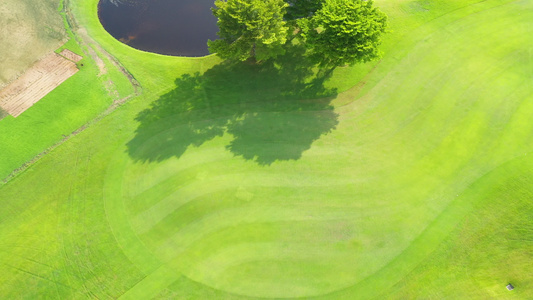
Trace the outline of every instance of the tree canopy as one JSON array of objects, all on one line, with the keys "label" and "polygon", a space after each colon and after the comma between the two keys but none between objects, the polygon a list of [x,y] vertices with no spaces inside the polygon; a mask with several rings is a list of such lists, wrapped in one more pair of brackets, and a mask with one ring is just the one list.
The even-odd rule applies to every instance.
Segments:
[{"label": "tree canopy", "polygon": [[218,19],[219,32],[218,33],[219,39],[212,41],[208,41],[208,46],[211,53],[217,53],[221,58],[244,61],[251,58],[260,61],[275,57],[283,52],[283,46],[287,39],[288,26],[283,19],[288,4],[281,0],[217,0],[213,9],[213,13]]},{"label": "tree canopy", "polygon": [[291,20],[309,17],[313,15],[316,11],[320,9],[324,0],[286,0],[289,6],[287,8],[286,19]]},{"label": "tree canopy", "polygon": [[218,19],[219,33],[220,39],[207,42],[211,53],[216,53],[222,58],[242,61],[252,59],[260,61],[275,57],[284,53],[284,45],[288,38],[288,22],[293,26],[299,26],[301,30],[294,31],[302,33],[299,40],[308,50],[308,55],[313,62],[322,66],[333,67],[369,61],[379,58],[381,54],[377,47],[381,44],[381,36],[386,32],[387,18],[385,14],[373,6],[373,0],[216,0],[213,12]]},{"label": "tree canopy", "polygon": [[386,32],[387,18],[385,14],[373,6],[373,0],[325,0],[321,9],[316,12],[311,18],[299,20],[301,26],[306,45],[310,51],[310,57],[318,64],[331,67],[370,61],[379,58],[381,54],[377,47],[381,44],[381,35]]}]

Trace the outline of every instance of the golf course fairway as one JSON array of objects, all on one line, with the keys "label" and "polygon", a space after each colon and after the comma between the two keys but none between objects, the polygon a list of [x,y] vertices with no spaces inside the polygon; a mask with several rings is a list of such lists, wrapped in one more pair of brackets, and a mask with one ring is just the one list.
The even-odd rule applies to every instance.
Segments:
[{"label": "golf course fairway", "polygon": [[[143,88],[140,94],[66,141],[0,187],[0,299],[292,299],[533,299],[533,84],[533,0],[496,0],[374,1],[389,16],[390,30],[383,43],[383,58],[377,62],[338,68],[328,80],[313,79],[314,70],[302,61],[297,45],[277,62],[258,65],[225,63],[213,55],[201,58],[171,57],[138,51],[113,39],[99,24],[96,12],[97,0],[65,1],[78,26],[73,32],[83,30],[125,67]],[[505,289],[508,282],[516,286],[512,292]]]}]

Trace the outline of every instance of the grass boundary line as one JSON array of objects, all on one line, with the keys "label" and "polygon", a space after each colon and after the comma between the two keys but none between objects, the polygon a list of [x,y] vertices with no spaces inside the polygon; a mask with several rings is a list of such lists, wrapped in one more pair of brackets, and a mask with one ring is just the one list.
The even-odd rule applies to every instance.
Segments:
[{"label": "grass boundary line", "polygon": [[[46,155],[73,137],[79,134],[92,125],[98,122],[134,97],[141,95],[142,91],[142,87],[132,74],[113,56],[99,45],[99,50],[111,61],[114,66],[118,68],[121,73],[126,76],[128,80],[134,88],[134,93],[122,98],[114,100],[110,106],[94,118],[83,125],[68,135],[63,135],[63,138],[51,146],[47,148],[14,170],[4,178],[0,179],[0,187],[4,185],[22,173]],[[65,25],[65,29],[83,50],[83,47],[90,47],[89,44],[97,44],[90,41],[84,41],[83,38],[91,38],[87,35],[86,37],[80,37],[74,30],[78,26],[69,10],[69,0],[61,0],[60,6],[62,9],[60,12],[64,20]],[[85,57],[92,57],[87,52]]]},{"label": "grass boundary line", "polygon": [[[344,293],[354,294],[353,291],[363,291],[363,294],[359,294],[362,299],[374,299],[380,296],[382,293],[372,296],[368,296],[373,290],[370,285],[380,285],[371,279],[379,273],[386,273],[389,268],[394,268],[397,264],[396,268],[408,267],[404,260],[399,260],[400,256],[405,256],[410,250],[413,243],[425,243],[427,239],[431,239],[431,231],[443,231],[442,227],[435,228],[435,224],[440,222],[451,214],[462,214],[461,218],[455,218],[456,222],[448,228],[444,228],[445,233],[429,252],[422,254],[424,257],[420,262],[411,267],[409,271],[403,273],[406,275],[413,271],[419,265],[428,258],[430,254],[437,250],[438,246],[445,240],[464,219],[467,216],[472,213],[479,204],[482,197],[478,197],[471,202],[465,202],[459,203],[458,199],[469,198],[473,196],[469,194],[476,195],[476,191],[481,190],[481,194],[484,196],[498,184],[490,185],[480,189],[480,185],[484,182],[495,181],[499,183],[497,174],[504,172],[513,165],[522,163],[531,164],[532,158],[526,154],[533,154],[533,152],[529,152],[522,155],[517,155],[502,163],[483,174],[474,181],[445,208],[443,212],[428,225],[421,234],[416,237],[411,244],[385,266],[373,274],[353,285],[334,292],[315,296],[309,298],[320,299],[332,296],[340,296]],[[401,278],[392,283],[386,286],[391,287],[405,277],[400,275]],[[385,276],[380,276],[377,280],[385,280]],[[516,175],[510,174],[507,178]],[[429,237],[423,237],[430,235]]]},{"label": "grass boundary line", "polygon": [[131,95],[118,100],[115,100],[111,106],[110,106],[96,117],[85,124],[68,135],[64,135],[60,141],[49,147],[37,155],[33,158],[22,165],[18,168],[14,170],[6,177],[0,181],[0,187],[6,184],[13,179],[27,170],[27,169],[53,150],[91,126],[98,122],[113,112],[119,107],[127,103],[133,96]]}]

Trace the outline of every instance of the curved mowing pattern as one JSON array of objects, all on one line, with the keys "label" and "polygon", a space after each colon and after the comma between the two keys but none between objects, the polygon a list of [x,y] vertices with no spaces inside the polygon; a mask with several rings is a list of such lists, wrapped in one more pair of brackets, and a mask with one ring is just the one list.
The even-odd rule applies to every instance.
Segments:
[{"label": "curved mowing pattern", "polygon": [[[255,162],[235,158],[225,147],[233,138],[227,133],[202,144],[199,148],[192,146],[183,155],[152,163],[140,162],[125,158],[120,150],[116,163],[110,165],[108,181],[121,188],[107,188],[106,203],[109,218],[123,246],[133,262],[150,274],[126,295],[153,296],[185,277],[228,294],[258,297],[306,297],[330,294],[334,296],[371,295],[378,289],[394,284],[436,249],[438,245],[487,193],[487,187],[497,184],[501,176],[511,176],[497,167],[529,150],[531,125],[523,125],[531,111],[533,98],[531,50],[522,45],[533,45],[531,4],[515,2],[505,5],[483,4],[458,11],[429,23],[416,31],[404,41],[402,47],[409,54],[402,57],[386,57],[382,64],[394,66],[380,82],[359,101],[337,109],[341,117],[338,128],[315,142],[299,161],[275,162],[258,170]],[[177,136],[188,123],[161,130],[156,125],[149,136],[137,144],[138,150],[155,149],[161,153],[171,152],[180,141],[160,144],[167,136]],[[259,112],[254,117],[277,113],[290,120],[296,117],[289,112]],[[398,60],[394,65],[386,60]]]},{"label": "curved mowing pattern", "polygon": [[[410,26],[403,37],[391,36],[385,57],[358,86],[333,98],[310,101],[308,95],[329,94],[340,81],[337,72],[331,81],[306,90],[306,70],[296,67],[284,73],[266,64],[259,66],[242,65],[231,74],[223,63],[210,68],[210,61],[157,56],[103,44],[129,57],[120,57],[146,90],[165,89],[157,99],[139,97],[54,150],[25,172],[0,189],[0,294],[3,298],[208,299],[304,298],[317,299],[386,299],[439,298],[478,299],[533,298],[532,254],[533,136],[533,1],[488,0],[467,6],[464,1],[404,1],[382,1],[397,29],[403,24]],[[183,66],[190,74],[168,80],[168,66]],[[131,65],[150,56],[151,66]],[[512,294],[504,288],[509,281],[516,287]],[[339,74],[361,71],[341,67]],[[256,78],[269,78],[258,84]]]}]

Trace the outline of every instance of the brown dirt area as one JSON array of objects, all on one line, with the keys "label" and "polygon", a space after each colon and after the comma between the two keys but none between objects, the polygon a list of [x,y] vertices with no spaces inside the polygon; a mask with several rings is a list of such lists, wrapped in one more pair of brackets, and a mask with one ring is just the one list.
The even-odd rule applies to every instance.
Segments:
[{"label": "brown dirt area", "polygon": [[84,58],[83,57],[67,49],[63,49],[59,54],[67,59],[68,59],[76,63],[76,62],[80,62],[79,61]]},{"label": "brown dirt area", "polygon": [[63,19],[57,10],[61,0],[0,0],[0,89],[17,78],[37,61],[41,59],[59,47],[65,42],[67,37],[64,26]]},{"label": "brown dirt area", "polygon": [[39,61],[16,80],[0,91],[0,107],[5,111],[14,117],[17,117],[70,77],[79,71],[75,63],[55,53],[47,55],[44,59]]}]

